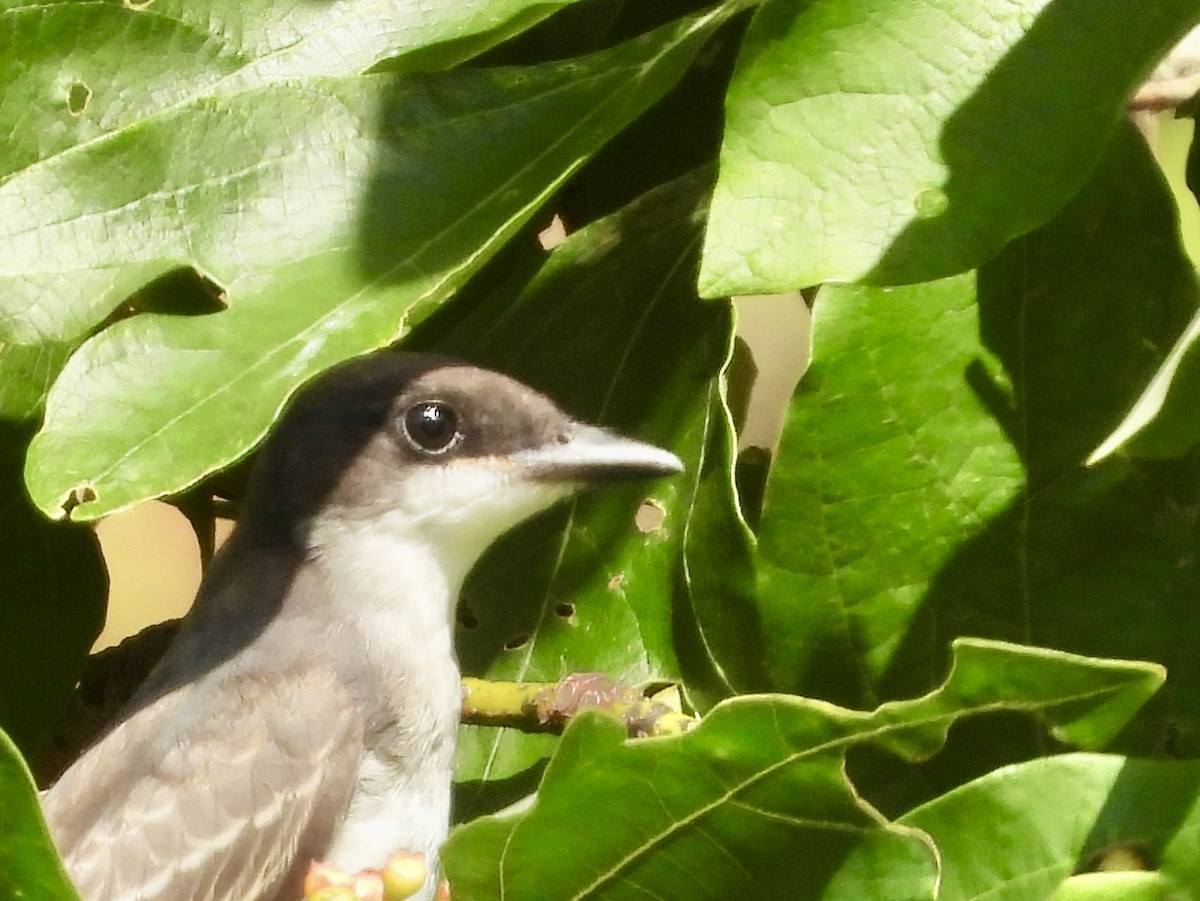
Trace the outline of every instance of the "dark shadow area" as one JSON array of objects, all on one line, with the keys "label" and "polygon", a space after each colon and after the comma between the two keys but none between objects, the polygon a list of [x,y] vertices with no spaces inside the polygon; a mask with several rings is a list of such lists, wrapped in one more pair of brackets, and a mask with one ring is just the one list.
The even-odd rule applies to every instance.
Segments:
[{"label": "dark shadow area", "polygon": [[39,788],[49,786],[106,730],[114,719],[126,706],[166,651],[178,630],[179,620],[170,620],[147,628],[116,646],[88,656],[65,713],[39,753],[29,761]]},{"label": "dark shadow area", "polygon": [[628,6],[627,0],[578,0],[547,18],[470,61],[468,65],[475,67],[525,66],[568,59],[598,50],[613,44],[614,27]]},{"label": "dark shadow area", "polygon": [[68,522],[54,522],[44,517],[28,498],[23,481],[23,463],[34,425],[0,419],[0,553],[0,620],[5,625],[0,635],[0,726],[27,757],[36,753],[47,739],[83,668],[86,653],[103,625],[108,580],[97,539],[91,528]]},{"label": "dark shadow area", "polygon": [[182,267],[170,271],[151,281],[114,307],[110,313],[89,332],[89,336],[94,335],[121,321],[140,314],[151,313],[179,316],[197,316],[220,312],[226,308],[224,291],[222,287],[190,267]]},{"label": "dark shadow area", "polygon": [[495,813],[527,797],[537,790],[549,760],[548,756],[538,761],[525,770],[507,778],[456,783],[452,799],[451,822],[455,824],[467,822],[477,817]]},{"label": "dark shadow area", "polygon": [[889,819],[893,819],[970,781],[1008,765],[1032,759],[1064,748],[1051,741],[1042,726],[1026,714],[1010,711],[996,711],[972,715],[959,720],[950,729],[945,746],[929,762],[911,762],[870,744],[861,743],[851,747],[847,755],[847,772],[856,790]]},{"label": "dark shadow area", "polygon": [[155,313],[180,316],[197,316],[220,312],[226,309],[224,289],[220,285],[189,267],[174,270],[156,279],[136,292],[128,301],[130,307],[137,313]]},{"label": "dark shadow area", "polygon": [[735,471],[735,478],[737,493],[747,524],[752,531],[757,532],[760,524],[772,457],[771,452],[765,448],[749,447],[738,455]]},{"label": "dark shadow area", "polygon": [[[618,210],[646,192],[702,167],[715,167],[723,131],[725,96],[750,15],[739,15],[719,29],[700,56],[671,91],[608,143],[569,180],[556,200],[556,209],[572,229],[578,228]],[[618,23],[621,40],[642,33],[660,22],[638,22],[636,31],[629,22]],[[630,4],[657,17],[665,6],[693,6],[697,3],[674,3]]]},{"label": "dark shadow area", "polygon": [[610,47],[685,16],[697,13],[711,6],[710,0],[663,0],[650,4],[629,0],[583,0],[561,8],[551,16],[471,61],[470,65],[479,67],[524,66],[567,59]]}]

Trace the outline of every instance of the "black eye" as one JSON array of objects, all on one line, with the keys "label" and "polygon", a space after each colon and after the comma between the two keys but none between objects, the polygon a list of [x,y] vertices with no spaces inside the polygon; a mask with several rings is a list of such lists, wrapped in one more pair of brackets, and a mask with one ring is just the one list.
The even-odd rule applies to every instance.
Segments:
[{"label": "black eye", "polygon": [[449,405],[441,401],[426,401],[415,404],[404,413],[404,427],[406,435],[417,449],[429,453],[437,454],[447,451],[461,439],[461,434],[458,430],[458,416]]}]

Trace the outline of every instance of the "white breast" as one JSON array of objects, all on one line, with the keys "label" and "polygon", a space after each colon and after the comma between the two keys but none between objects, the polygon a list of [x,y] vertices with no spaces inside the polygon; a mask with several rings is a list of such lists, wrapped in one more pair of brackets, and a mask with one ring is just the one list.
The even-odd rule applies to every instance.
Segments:
[{"label": "white breast", "polygon": [[453,613],[464,572],[448,570],[440,556],[422,537],[378,521],[360,528],[345,523],[314,532],[314,562],[323,573],[343,628],[354,631],[365,662],[378,679],[374,721],[368,724],[367,744],[346,816],[324,858],[347,872],[381,867],[391,855],[401,851],[424,853],[430,876],[418,900],[431,899],[438,880],[438,851],[447,836],[450,811],[450,784],[461,705],[460,678],[453,647]]}]

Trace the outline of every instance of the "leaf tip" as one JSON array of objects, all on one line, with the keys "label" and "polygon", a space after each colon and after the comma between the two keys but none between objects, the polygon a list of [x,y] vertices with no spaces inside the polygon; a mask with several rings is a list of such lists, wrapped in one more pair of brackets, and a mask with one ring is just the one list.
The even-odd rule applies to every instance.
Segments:
[{"label": "leaf tip", "polygon": [[1084,466],[1091,467],[1106,459],[1122,446],[1129,436],[1125,434],[1123,429],[1118,429],[1109,435],[1084,461]]}]

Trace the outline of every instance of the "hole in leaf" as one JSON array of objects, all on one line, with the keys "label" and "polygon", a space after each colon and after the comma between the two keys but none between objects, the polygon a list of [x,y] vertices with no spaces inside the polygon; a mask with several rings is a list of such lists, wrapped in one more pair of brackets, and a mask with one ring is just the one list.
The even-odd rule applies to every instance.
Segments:
[{"label": "hole in leaf", "polygon": [[1099,849],[1090,855],[1079,872],[1117,872],[1148,871],[1156,869],[1157,865],[1148,847],[1136,842],[1118,842]]},{"label": "hole in leaf", "polygon": [[619,591],[623,586],[625,577],[623,573],[617,573],[612,576],[607,583],[607,588],[611,591]]},{"label": "hole in leaf", "polygon": [[576,608],[573,603],[564,601],[554,605],[554,614],[560,618],[569,620],[574,617]]},{"label": "hole in leaf", "polygon": [[665,509],[656,501],[652,499],[646,499],[639,507],[635,515],[635,526],[644,534],[658,533],[662,528],[666,513]]},{"label": "hole in leaf", "polygon": [[519,634],[509,638],[503,645],[503,648],[508,651],[513,651],[518,649],[527,644],[530,638],[529,634]]},{"label": "hole in leaf", "polygon": [[75,508],[83,504],[90,503],[97,499],[97,494],[92,486],[86,484],[73,488],[61,506],[64,513],[68,518]]},{"label": "hole in leaf", "polygon": [[556,213],[550,223],[536,236],[543,250],[551,250],[564,242],[567,236],[567,231],[564,220]]},{"label": "hole in leaf", "polygon": [[140,11],[145,9],[151,5],[155,0],[124,0],[123,4],[125,7],[135,11]]},{"label": "hole in leaf", "polygon": [[67,103],[68,110],[71,115],[78,117],[84,113],[92,96],[92,90],[82,82],[76,81],[71,84],[68,90]]}]

